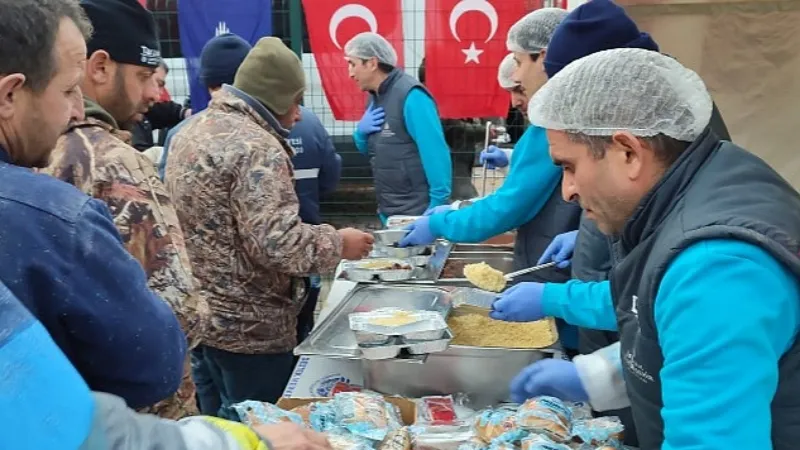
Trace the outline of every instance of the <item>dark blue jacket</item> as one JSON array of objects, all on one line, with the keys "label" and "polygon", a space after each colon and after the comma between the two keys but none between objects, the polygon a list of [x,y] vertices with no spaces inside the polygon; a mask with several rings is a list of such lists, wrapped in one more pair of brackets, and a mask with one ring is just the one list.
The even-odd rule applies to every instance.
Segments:
[{"label": "dark blue jacket", "polygon": [[8,154],[0,148],[0,212],[3,224],[0,234],[0,279],[42,324],[80,373],[92,390],[107,392],[123,397],[133,409],[150,405],[174,393],[181,381],[186,345],[186,339],[170,307],[148,288],[146,276],[139,263],[126,251],[105,204],[86,196],[74,187],[49,176],[10,164]]},{"label": "dark blue jacket", "polygon": [[310,224],[321,224],[320,203],[320,196],[331,193],[335,190],[339,182],[341,173],[341,157],[337,154],[331,139],[329,135],[317,116],[309,108],[301,107],[301,120],[294,125],[289,136],[289,142],[297,153],[292,160],[295,170],[296,190],[300,205],[300,215],[302,222]]}]

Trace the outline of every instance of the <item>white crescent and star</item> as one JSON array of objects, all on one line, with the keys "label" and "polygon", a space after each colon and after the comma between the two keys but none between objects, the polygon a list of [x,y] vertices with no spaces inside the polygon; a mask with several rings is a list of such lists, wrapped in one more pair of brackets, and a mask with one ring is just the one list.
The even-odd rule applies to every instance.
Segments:
[{"label": "white crescent and star", "polygon": [[[452,8],[449,18],[449,25],[452,36],[460,43],[461,39],[457,31],[457,23],[463,14],[474,11],[482,13],[490,20],[491,30],[484,43],[488,43],[493,38],[497,31],[499,24],[498,14],[494,6],[487,0],[461,0]],[[471,42],[469,48],[460,50],[466,55],[465,64],[472,62],[479,64],[479,56],[485,51],[475,47],[475,42]]]},{"label": "white crescent and star", "polygon": [[355,17],[360,18],[366,22],[373,33],[377,33],[378,27],[377,19],[375,15],[370,9],[363,5],[359,4],[348,4],[341,7],[334,12],[330,20],[329,27],[329,34],[332,42],[340,49],[343,49],[336,36],[339,26],[345,19]]}]

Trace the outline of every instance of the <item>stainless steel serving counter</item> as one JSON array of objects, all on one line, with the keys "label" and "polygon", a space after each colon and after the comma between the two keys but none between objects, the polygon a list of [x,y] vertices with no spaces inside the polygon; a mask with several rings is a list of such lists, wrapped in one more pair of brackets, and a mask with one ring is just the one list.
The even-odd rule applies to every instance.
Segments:
[{"label": "stainless steel serving counter", "polygon": [[[485,406],[508,400],[508,385],[514,376],[526,366],[545,357],[547,353],[560,354],[560,347],[556,344],[543,350],[486,348],[452,345],[444,352],[428,354],[426,358],[399,360],[361,361],[365,387],[384,393],[414,397],[462,392],[469,393],[478,406]],[[296,349],[297,354],[313,354],[312,358],[344,358],[353,360],[360,358],[349,348],[356,343],[354,338],[327,336],[334,329],[339,333],[348,333],[349,329],[341,328],[337,317],[346,316],[357,302],[352,302],[349,295],[358,285],[352,282],[339,279],[338,272],[313,335]],[[505,271],[505,264],[511,264],[513,256],[507,247],[472,245],[459,245],[451,250],[450,259],[462,259],[472,262],[485,261],[499,269]],[[403,289],[423,289],[433,296],[436,286],[447,286],[448,282],[442,281],[433,286],[395,286],[397,293],[386,297],[402,303],[400,295]],[[308,350],[315,345],[325,347],[324,342],[332,349],[325,357],[315,350]],[[375,303],[385,307],[386,300]],[[426,296],[416,296],[420,300]]]}]

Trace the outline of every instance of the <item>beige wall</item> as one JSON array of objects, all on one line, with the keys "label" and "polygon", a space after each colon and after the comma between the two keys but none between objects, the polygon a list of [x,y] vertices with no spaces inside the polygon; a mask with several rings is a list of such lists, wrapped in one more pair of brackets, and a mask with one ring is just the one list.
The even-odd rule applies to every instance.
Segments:
[{"label": "beige wall", "polygon": [[764,158],[796,187],[800,189],[800,0],[782,1],[728,1],[680,0],[665,1],[651,0],[619,0],[643,30],[650,32],[665,52],[674,56],[703,77],[720,109],[735,142]]}]

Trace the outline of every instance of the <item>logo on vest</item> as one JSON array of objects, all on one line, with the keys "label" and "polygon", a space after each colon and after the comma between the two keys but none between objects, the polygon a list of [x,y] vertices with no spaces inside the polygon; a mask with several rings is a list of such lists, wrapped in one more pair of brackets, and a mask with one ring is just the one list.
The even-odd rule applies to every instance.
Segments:
[{"label": "logo on vest", "polygon": [[303,141],[302,137],[296,137],[294,138],[290,138],[287,140],[288,142],[295,151],[297,155],[301,154],[304,152],[303,145]]},{"label": "logo on vest", "polygon": [[383,128],[380,134],[383,137],[391,137],[395,136],[395,134],[391,129],[389,126],[388,121],[384,123]]},{"label": "logo on vest", "polygon": [[629,372],[636,376],[641,382],[646,383],[652,383],[654,380],[653,376],[639,363],[636,360],[634,354],[629,351],[627,351],[624,358],[624,362]]},{"label": "logo on vest", "polygon": [[632,296],[631,312],[638,320],[638,301],[639,299],[637,295]]}]

